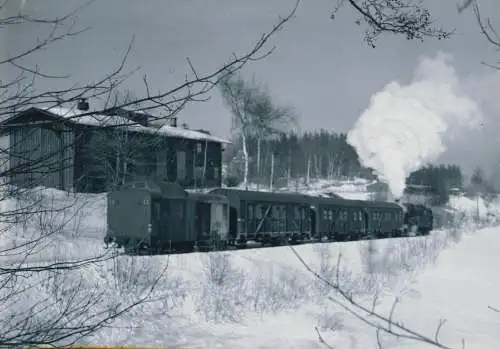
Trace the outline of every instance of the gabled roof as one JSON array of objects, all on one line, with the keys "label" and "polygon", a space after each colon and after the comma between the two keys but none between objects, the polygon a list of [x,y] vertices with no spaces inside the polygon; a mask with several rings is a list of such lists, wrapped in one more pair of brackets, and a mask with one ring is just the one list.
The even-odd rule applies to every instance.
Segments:
[{"label": "gabled roof", "polygon": [[63,118],[73,123],[78,124],[100,127],[106,127],[113,126],[126,128],[132,131],[153,134],[157,134],[161,136],[174,137],[194,140],[207,141],[230,144],[230,141],[202,132],[193,130],[164,125],[159,128],[143,126],[123,116],[115,115],[89,114],[93,111],[81,111],[76,108],[65,108],[61,107],[43,108],[31,107],[0,123],[6,123],[21,114],[30,111],[37,111],[49,116],[57,118]]}]

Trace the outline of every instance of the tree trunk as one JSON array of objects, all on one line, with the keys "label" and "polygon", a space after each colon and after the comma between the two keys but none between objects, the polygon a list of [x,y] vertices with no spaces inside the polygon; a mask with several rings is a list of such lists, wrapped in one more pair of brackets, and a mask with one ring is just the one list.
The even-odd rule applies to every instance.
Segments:
[{"label": "tree trunk", "polygon": [[114,171],[115,172],[114,177],[113,183],[114,185],[119,184],[121,184],[120,170],[121,168],[120,154],[120,150],[117,146],[116,153],[116,161]]},{"label": "tree trunk", "polygon": [[125,184],[126,180],[127,172],[127,166],[129,157],[128,150],[129,150],[128,143],[128,134],[125,130],[123,139],[123,144],[120,145],[121,149],[122,149],[123,157],[122,163],[123,169],[121,180],[121,185]]},{"label": "tree trunk", "polygon": [[203,187],[205,187],[206,181],[206,176],[207,160],[207,156],[208,140],[205,140],[204,158],[203,171],[203,180],[202,178]]},{"label": "tree trunk", "polygon": [[311,159],[308,155],[307,162],[306,179],[306,184],[309,184],[310,182],[310,171],[311,163]]},{"label": "tree trunk", "polygon": [[274,152],[272,152],[271,155],[271,166],[270,183],[270,191],[273,191],[273,186],[274,170]]},{"label": "tree trunk", "polygon": [[242,132],[242,147],[244,158],[244,174],[243,183],[246,190],[248,190],[248,178],[249,162],[249,158],[247,146],[247,139],[246,135]]},{"label": "tree trunk", "polygon": [[261,163],[261,139],[262,138],[258,137],[257,142],[257,167],[257,186],[258,190],[260,186],[261,175],[261,171],[260,167]]},{"label": "tree trunk", "polygon": [[287,179],[287,184],[288,188],[290,186],[291,178],[291,169],[292,157],[291,150],[289,150],[288,162]]}]

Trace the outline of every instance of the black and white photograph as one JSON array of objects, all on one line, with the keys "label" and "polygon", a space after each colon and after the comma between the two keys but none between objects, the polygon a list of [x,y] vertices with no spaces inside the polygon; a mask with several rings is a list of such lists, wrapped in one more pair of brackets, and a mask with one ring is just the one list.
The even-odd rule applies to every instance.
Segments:
[{"label": "black and white photograph", "polygon": [[110,349],[114,348],[157,349],[499,349],[500,340],[500,1],[496,0],[141,0],[0,0],[0,349]]}]

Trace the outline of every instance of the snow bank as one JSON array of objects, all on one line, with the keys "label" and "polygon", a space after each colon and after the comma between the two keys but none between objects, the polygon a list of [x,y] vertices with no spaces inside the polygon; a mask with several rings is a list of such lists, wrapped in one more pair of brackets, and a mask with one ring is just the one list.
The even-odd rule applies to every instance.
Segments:
[{"label": "snow bank", "polygon": [[[157,287],[170,295],[170,303],[176,305],[163,315],[157,310],[151,315],[152,309],[161,309],[163,300],[136,308],[131,315],[117,321],[115,329],[107,329],[86,341],[90,343],[141,345],[163,344],[173,346],[206,347],[217,344],[221,348],[266,348],[288,346],[313,348],[319,345],[314,327],[318,327],[323,336],[338,343],[339,338],[349,339],[358,335],[356,325],[339,309],[326,300],[326,296],[336,296],[331,288],[312,277],[289,247],[263,249],[218,253],[176,255],[168,257],[145,257],[141,259],[148,269],[155,269],[168,264],[167,276]],[[419,269],[435,264],[440,251],[447,246],[445,234],[432,238],[399,239],[375,241],[370,248],[369,242],[353,242],[342,244],[320,244],[297,246],[296,251],[306,263],[322,276],[332,281],[338,280],[354,297],[367,297],[376,292],[383,294],[391,294],[395,291],[411,295],[416,273]],[[112,273],[105,275],[107,285],[112,284],[115,277]],[[127,257],[120,257],[119,263],[130,263]]]},{"label": "snow bank", "polygon": [[466,223],[470,224],[471,222],[485,226],[489,226],[498,225],[500,222],[500,199],[496,198],[488,201],[480,197],[470,198],[463,195],[451,195],[446,209],[454,216],[456,221],[461,221],[463,225]]},{"label": "snow bank", "polygon": [[[25,257],[26,252],[29,251],[29,256],[27,260],[45,261],[65,259],[75,255],[79,257],[100,255],[103,251],[102,244],[106,229],[106,194],[95,195],[89,194],[72,194],[57,190],[39,187],[29,190],[24,190],[15,198],[8,198],[0,202],[3,215],[0,224],[0,253],[0,260],[7,260],[14,261]],[[14,216],[17,220],[9,218],[12,212],[23,212]]]}]

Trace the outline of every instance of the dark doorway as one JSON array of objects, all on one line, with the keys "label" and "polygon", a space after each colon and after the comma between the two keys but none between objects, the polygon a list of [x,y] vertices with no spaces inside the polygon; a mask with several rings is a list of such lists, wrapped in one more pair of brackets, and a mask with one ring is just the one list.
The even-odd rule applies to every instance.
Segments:
[{"label": "dark doorway", "polygon": [[229,235],[233,238],[237,237],[238,229],[238,212],[236,208],[230,206],[229,211]]},{"label": "dark doorway", "polygon": [[210,203],[205,203],[197,202],[196,205],[196,224],[198,239],[205,237],[205,238],[210,235],[211,207]]}]

